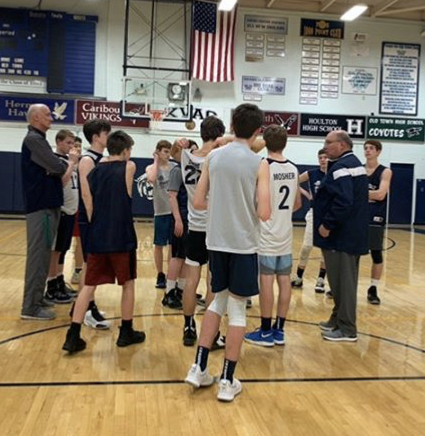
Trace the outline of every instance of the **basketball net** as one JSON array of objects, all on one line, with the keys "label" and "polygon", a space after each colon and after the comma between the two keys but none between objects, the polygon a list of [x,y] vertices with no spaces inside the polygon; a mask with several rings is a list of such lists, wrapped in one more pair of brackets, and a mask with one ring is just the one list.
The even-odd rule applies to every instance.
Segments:
[{"label": "basketball net", "polygon": [[149,126],[150,130],[161,130],[162,128],[162,124],[163,120],[166,115],[166,110],[160,109],[151,109],[150,112],[150,121]]}]

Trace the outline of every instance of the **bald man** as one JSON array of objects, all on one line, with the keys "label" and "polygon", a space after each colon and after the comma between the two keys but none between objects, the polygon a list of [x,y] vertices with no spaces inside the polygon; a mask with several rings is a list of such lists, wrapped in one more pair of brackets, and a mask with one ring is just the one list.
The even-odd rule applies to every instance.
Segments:
[{"label": "bald man", "polygon": [[68,164],[61,160],[54,154],[46,138],[46,133],[49,129],[52,121],[50,109],[46,106],[41,104],[30,105],[27,116],[29,124],[28,132],[23,142],[21,153],[22,185],[26,215],[27,241],[27,252],[23,304],[21,314],[21,319],[32,320],[51,320],[55,318],[55,313],[47,307],[52,305],[43,298],[46,281],[48,274],[52,245],[55,239],[60,215],[60,208],[63,203],[63,190],[61,178],[77,161],[77,156],[70,156]]}]

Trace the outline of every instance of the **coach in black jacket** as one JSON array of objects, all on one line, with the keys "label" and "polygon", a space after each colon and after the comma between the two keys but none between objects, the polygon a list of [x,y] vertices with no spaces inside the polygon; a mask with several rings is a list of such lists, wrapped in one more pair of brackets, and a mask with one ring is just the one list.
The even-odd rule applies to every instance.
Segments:
[{"label": "coach in black jacket", "polygon": [[314,245],[322,249],[327,269],[329,282],[334,298],[334,306],[330,319],[319,324],[323,331],[322,335],[324,339],[334,341],[348,341],[353,342],[357,340],[356,315],[359,256],[368,253],[368,182],[365,169],[359,160],[352,152],[353,143],[346,131],[333,131],[327,135],[325,142],[325,149],[329,159],[326,177],[322,181],[315,198],[314,211]]}]

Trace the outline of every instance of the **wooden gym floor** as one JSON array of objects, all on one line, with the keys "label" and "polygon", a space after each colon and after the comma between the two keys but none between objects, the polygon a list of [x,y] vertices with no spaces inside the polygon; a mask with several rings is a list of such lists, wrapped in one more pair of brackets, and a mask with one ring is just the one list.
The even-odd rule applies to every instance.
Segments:
[{"label": "wooden gym floor", "polygon": [[[21,220],[1,220],[0,225],[0,436],[36,435],[120,436],[143,435],[348,435],[425,435],[425,339],[424,335],[425,283],[425,231],[388,230],[385,274],[381,291],[382,305],[378,307],[366,304],[366,290],[369,285],[370,258],[365,256],[361,262],[358,305],[358,343],[331,343],[322,341],[317,323],[328,318],[333,302],[313,292],[319,261],[319,252],[315,249],[307,269],[303,291],[294,290],[286,328],[287,342],[286,346],[265,349],[245,344],[236,374],[243,382],[243,393],[231,405],[217,402],[215,387],[194,391],[182,382],[194,357],[194,348],[182,347],[182,312],[161,308],[162,292],[155,289],[155,272],[152,256],[152,224],[137,223],[139,240],[137,295],[135,326],[146,330],[148,340],[141,345],[119,350],[115,345],[120,314],[120,289],[114,286],[102,286],[97,293],[97,303],[114,322],[111,331],[94,331],[83,327],[83,336],[88,342],[87,350],[75,356],[66,356],[61,349],[68,323],[69,306],[57,307],[58,318],[51,322],[29,322],[19,320],[25,259],[25,222]],[[253,329],[259,325],[258,299],[254,299],[253,308],[248,311],[248,328]],[[221,370],[223,350],[211,354],[210,364],[213,375]],[[296,260],[304,229],[298,226],[295,230],[294,252]],[[66,271],[69,279],[73,258],[67,256]]]}]

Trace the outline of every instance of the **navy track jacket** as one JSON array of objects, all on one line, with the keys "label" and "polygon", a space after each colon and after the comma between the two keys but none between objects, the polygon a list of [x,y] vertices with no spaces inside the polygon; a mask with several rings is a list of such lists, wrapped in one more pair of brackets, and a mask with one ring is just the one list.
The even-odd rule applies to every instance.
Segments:
[{"label": "navy track jacket", "polygon": [[[355,255],[368,254],[369,209],[368,200],[368,180],[365,169],[359,160],[352,151],[348,151],[333,161],[329,160],[327,173],[320,185],[315,198],[313,211],[314,221],[314,232],[313,241],[314,245],[323,249],[340,251]],[[317,229],[322,225],[331,232],[327,238],[321,237]]]}]

